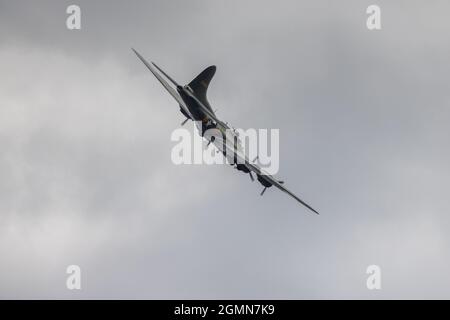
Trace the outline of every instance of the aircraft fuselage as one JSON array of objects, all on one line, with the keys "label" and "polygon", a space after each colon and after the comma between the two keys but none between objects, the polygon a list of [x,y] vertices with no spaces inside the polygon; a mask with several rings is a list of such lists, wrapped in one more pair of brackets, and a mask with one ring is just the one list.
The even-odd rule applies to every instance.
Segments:
[{"label": "aircraft fuselage", "polygon": [[[216,126],[210,126],[211,122],[208,117],[208,116],[203,110],[198,101],[193,97],[194,93],[190,89],[188,86],[183,87],[178,85],[177,91],[185,103],[188,109],[191,114],[194,121],[202,121],[202,126],[201,130],[202,134],[206,129],[212,127]],[[205,106],[212,112],[213,112],[209,105]],[[183,112],[183,111],[181,112],[186,116]]]}]

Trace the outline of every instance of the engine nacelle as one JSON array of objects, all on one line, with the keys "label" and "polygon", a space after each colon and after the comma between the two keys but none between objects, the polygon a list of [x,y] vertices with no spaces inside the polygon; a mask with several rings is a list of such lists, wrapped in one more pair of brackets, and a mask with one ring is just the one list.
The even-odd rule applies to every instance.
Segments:
[{"label": "engine nacelle", "polygon": [[237,164],[236,167],[237,170],[242,171],[245,173],[249,173],[251,171],[243,164]]},{"label": "engine nacelle", "polygon": [[264,177],[266,176],[260,175],[258,173],[257,178],[257,179],[263,186],[267,188],[272,186],[272,184],[269,180]]}]

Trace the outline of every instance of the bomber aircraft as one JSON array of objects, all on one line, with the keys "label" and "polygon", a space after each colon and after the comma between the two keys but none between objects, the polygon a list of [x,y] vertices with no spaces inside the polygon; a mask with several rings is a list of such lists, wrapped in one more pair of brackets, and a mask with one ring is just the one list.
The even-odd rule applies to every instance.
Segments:
[{"label": "bomber aircraft", "polygon": [[[210,66],[203,71],[187,85],[182,86],[175,81],[153,62],[148,63],[135,49],[131,48],[137,56],[153,74],[176,101],[179,105],[180,111],[187,119],[180,125],[184,125],[189,120],[195,121],[202,136],[208,140],[208,146],[211,142],[219,149],[234,167],[238,170],[249,174],[252,181],[255,181],[252,173],[256,174],[258,181],[262,184],[264,188],[261,193],[261,197],[268,187],[274,186],[286,193],[295,199],[300,203],[318,215],[318,212],[290,191],[284,186],[284,182],[276,179],[255,163],[255,160],[249,161],[246,155],[236,149],[236,142],[240,145],[239,137],[234,128],[217,118],[207,99],[207,91],[210,82],[216,71],[216,66]],[[217,129],[222,133],[223,139],[218,138],[215,134],[206,136],[206,132],[211,131],[211,129]],[[176,87],[174,89],[163,77],[163,76]],[[226,142],[232,140],[233,146]],[[231,137],[225,135],[225,133],[231,133]]]}]

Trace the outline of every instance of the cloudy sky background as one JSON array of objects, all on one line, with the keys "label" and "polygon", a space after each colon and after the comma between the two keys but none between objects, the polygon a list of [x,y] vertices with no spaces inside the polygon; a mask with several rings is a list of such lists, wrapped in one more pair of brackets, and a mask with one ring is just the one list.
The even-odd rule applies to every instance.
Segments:
[{"label": "cloudy sky background", "polygon": [[[372,1],[132,1],[0,1],[0,298],[450,298],[450,194],[450,85],[449,1],[377,1],[382,10],[382,31],[367,31],[365,10]],[[167,70],[179,82],[186,83],[212,63],[219,68],[210,86],[209,99],[221,118],[240,128],[280,128],[280,174],[289,188],[322,213],[315,216],[283,193],[271,188],[260,198],[261,186],[227,166],[174,166],[170,160],[171,134],[183,119],[175,103],[130,50],[132,46]],[[67,5],[77,3],[82,9],[82,31],[68,31],[65,25]],[[66,290],[66,266],[76,264],[82,268],[82,291]],[[366,287],[366,268],[373,263],[382,268],[382,291],[369,291]]]}]

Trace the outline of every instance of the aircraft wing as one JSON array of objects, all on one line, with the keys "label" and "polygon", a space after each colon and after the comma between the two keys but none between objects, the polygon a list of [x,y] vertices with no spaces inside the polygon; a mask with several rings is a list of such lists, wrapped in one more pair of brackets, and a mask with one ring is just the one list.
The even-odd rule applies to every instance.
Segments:
[{"label": "aircraft wing", "polygon": [[252,164],[246,160],[245,164],[248,169],[258,174],[263,175],[265,179],[269,180],[272,184],[274,186],[286,193],[295,199],[300,203],[312,211],[317,214],[319,214],[318,212],[285,187],[284,187],[282,183],[281,183],[273,177],[273,176],[266,173],[260,168],[256,165]]},{"label": "aircraft wing", "polygon": [[[281,183],[272,176],[256,165],[251,163],[246,156],[237,151],[236,154],[236,159],[238,163],[242,163],[252,172],[258,175],[262,175],[266,179],[274,186],[286,193],[295,199],[300,203],[315,213],[320,214],[310,206],[289,190]],[[224,146],[222,139],[215,139],[214,144],[221,152],[226,151],[227,155],[233,154],[234,148],[229,145],[225,142]]]},{"label": "aircraft wing", "polygon": [[277,180],[272,176],[264,173],[261,169],[254,165],[246,162],[246,166],[252,171],[256,173],[258,169],[264,177],[272,183],[272,185],[276,187],[289,195],[295,199],[300,203],[312,211],[317,214],[319,214],[318,212],[309,205],[302,200],[297,196],[285,187]]},{"label": "aircraft wing", "polygon": [[177,102],[178,102],[180,106],[186,114],[192,117],[187,107],[184,102],[180,96],[167,82],[155,69],[152,65],[147,62],[133,47],[132,49],[134,52],[138,57],[147,67],[153,74],[164,87]]}]

